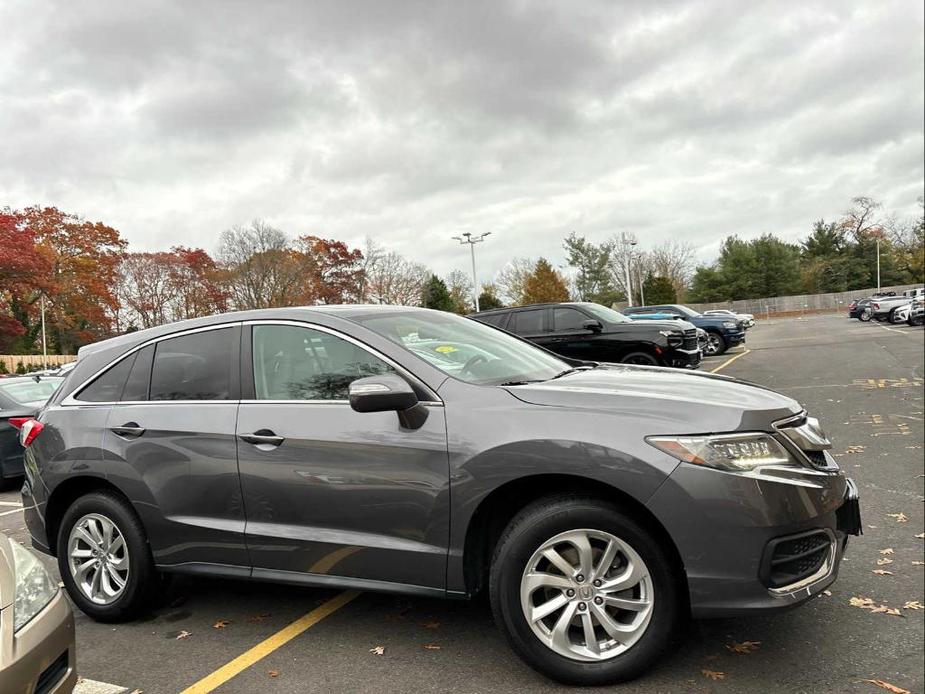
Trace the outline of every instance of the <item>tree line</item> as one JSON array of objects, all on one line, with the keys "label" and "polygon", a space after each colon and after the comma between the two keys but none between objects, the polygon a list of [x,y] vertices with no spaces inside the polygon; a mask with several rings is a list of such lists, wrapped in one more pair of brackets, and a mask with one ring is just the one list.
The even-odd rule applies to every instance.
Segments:
[{"label": "tree line", "polygon": [[[0,353],[34,353],[41,348],[41,313],[44,305],[48,351],[67,354],[88,343],[120,333],[219,312],[296,305],[362,303],[417,305],[464,314],[474,311],[471,277],[458,269],[443,277],[368,238],[363,248],[352,248],[343,242],[312,235],[291,236],[261,220],[222,232],[214,256],[203,249],[178,246],[159,252],[132,252],[116,228],[53,208],[36,206],[18,210],[0,208]],[[513,257],[491,281],[479,286],[479,306],[483,310],[504,306],[573,300],[593,301],[607,305],[631,303],[711,302],[868,288],[876,282],[876,255],[879,242],[882,285],[922,282],[925,277],[925,226],[922,215],[901,221],[883,214],[880,204],[869,198],[855,198],[844,215],[833,221],[818,220],[804,240],[793,244],[769,234],[747,241],[731,235],[725,239],[714,263],[697,267],[695,246],[675,239],[644,249],[630,244],[621,236],[595,243],[573,232],[563,240],[565,263],[557,268],[545,258]]]}]

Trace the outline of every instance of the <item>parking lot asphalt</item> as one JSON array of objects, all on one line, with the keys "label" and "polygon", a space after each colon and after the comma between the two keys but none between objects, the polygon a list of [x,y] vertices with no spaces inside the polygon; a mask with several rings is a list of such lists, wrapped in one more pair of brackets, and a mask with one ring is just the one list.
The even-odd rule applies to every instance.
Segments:
[{"label": "parking lot asphalt", "polygon": [[[664,663],[642,679],[606,691],[639,692],[884,692],[869,680],[880,680],[914,692],[923,692],[923,611],[914,608],[923,602],[923,509],[923,328],[860,323],[837,314],[761,322],[749,332],[747,346],[706,361],[702,368],[762,384],[793,396],[821,420],[833,442],[837,461],[860,486],[865,535],[852,539],[838,580],[829,591],[801,608],[772,616],[694,622]],[[494,626],[485,600],[470,603],[417,599],[370,593],[345,596],[342,591],[295,588],[227,581],[177,579],[145,621],[121,625],[100,625],[77,613],[78,666],[81,677],[118,686],[83,684],[83,691],[180,692],[201,681],[196,692],[270,692],[549,692],[565,689],[533,673],[514,656]],[[28,545],[17,491],[0,492],[0,530]],[[851,598],[871,598],[875,604],[898,609],[898,615],[852,606]]]}]

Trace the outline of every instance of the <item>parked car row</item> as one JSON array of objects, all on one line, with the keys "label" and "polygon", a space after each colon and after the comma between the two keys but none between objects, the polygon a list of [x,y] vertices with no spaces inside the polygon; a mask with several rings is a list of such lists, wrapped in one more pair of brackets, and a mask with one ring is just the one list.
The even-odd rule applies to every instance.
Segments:
[{"label": "parked car row", "polygon": [[[582,356],[611,334],[643,334],[673,360],[697,359],[697,329],[679,317],[635,323],[594,304],[566,304],[487,312],[471,320],[443,312],[404,307],[354,306],[275,309],[208,317],[138,331],[82,348],[77,365],[38,413],[19,426],[25,451],[24,515],[34,547],[57,558],[61,579],[75,605],[95,620],[118,623],[143,616],[160,588],[159,574],[181,573],[462,599],[487,592],[497,624],[516,653],[542,674],[569,684],[606,685],[636,677],[663,657],[688,617],[761,614],[807,602],[834,582],[849,536],[861,533],[857,488],[838,468],[821,425],[790,397],[721,375],[563,359],[510,333],[544,338],[567,325]],[[739,322],[670,306],[661,308],[702,321],[704,331],[745,337]],[[344,557],[328,570],[314,569],[333,553]],[[9,593],[0,564],[0,597]],[[56,675],[68,678],[65,654]]]},{"label": "parked car row", "polygon": [[11,480],[19,480],[23,475],[23,449],[19,443],[19,430],[26,421],[33,416],[48,399],[63,380],[61,376],[37,376],[31,375],[10,377],[0,380],[0,490],[4,489]]},{"label": "parked car row", "polygon": [[623,313],[634,320],[682,320],[706,331],[708,340],[705,354],[709,356],[723,354],[729,349],[745,342],[747,329],[756,322],[751,314],[738,315],[730,311],[720,310],[709,313],[700,313],[686,306],[673,304],[625,308]]},{"label": "parked car row", "polygon": [[874,320],[881,322],[900,323],[907,323],[911,325],[923,325],[923,302],[925,302],[925,289],[919,288],[904,291],[900,296],[894,292],[882,293],[876,293],[872,296],[854,300],[848,306],[848,317],[858,319],[863,322]]}]

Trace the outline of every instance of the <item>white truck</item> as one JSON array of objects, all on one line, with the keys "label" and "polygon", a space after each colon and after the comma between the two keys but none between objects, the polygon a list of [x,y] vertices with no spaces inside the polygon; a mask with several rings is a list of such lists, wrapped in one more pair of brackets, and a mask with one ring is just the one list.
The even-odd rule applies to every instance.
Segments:
[{"label": "white truck", "polygon": [[914,300],[922,300],[925,295],[925,288],[914,288],[916,289],[906,290],[900,295],[879,297],[871,300],[867,309],[870,313],[870,318],[880,321],[899,322],[895,320],[895,316],[896,310],[902,307],[910,305]]}]

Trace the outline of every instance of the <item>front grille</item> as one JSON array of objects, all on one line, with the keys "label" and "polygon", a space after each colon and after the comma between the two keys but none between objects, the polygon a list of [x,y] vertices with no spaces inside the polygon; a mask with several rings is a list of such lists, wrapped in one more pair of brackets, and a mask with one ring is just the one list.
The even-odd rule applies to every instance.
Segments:
[{"label": "front grille", "polygon": [[698,346],[697,331],[695,327],[694,329],[685,330],[683,336],[683,348],[687,350],[695,350]]},{"label": "front grille", "polygon": [[54,688],[66,674],[68,667],[68,651],[65,651],[47,668],[40,674],[34,692],[37,694],[46,694],[54,689]]},{"label": "front grille", "polygon": [[824,530],[814,530],[806,533],[772,540],[767,547],[762,568],[762,579],[768,588],[781,588],[795,584],[811,576],[820,570],[829,558],[831,551],[831,539]]}]

